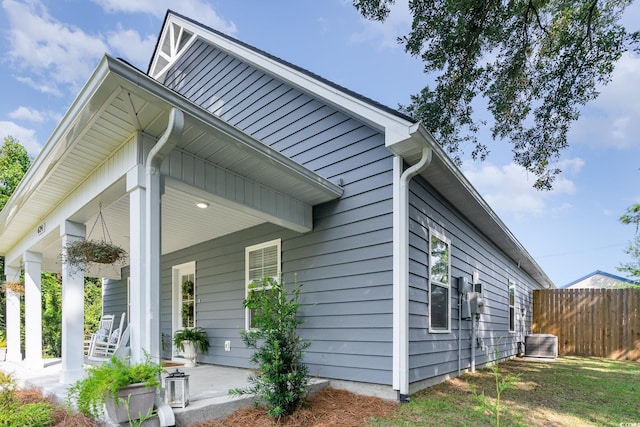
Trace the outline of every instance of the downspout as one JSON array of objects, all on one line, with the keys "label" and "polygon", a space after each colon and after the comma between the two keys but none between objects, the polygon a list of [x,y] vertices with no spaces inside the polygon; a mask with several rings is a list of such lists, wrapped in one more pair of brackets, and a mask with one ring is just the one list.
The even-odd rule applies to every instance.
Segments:
[{"label": "downspout", "polygon": [[[146,161],[146,234],[146,268],[144,292],[142,299],[144,306],[145,326],[140,325],[140,338],[138,351],[145,349],[154,360],[160,360],[160,321],[159,316],[160,310],[159,289],[160,285],[161,257],[161,201],[162,185],[160,173],[160,166],[165,157],[170,153],[180,140],[184,126],[184,112],[174,107],[170,111],[167,128],[148,154]],[[132,355],[136,359],[142,359],[142,354]]]},{"label": "downspout", "polygon": [[[461,375],[461,347],[462,343],[461,336],[462,309],[463,299],[462,301],[463,296],[463,292],[460,291],[460,286],[458,283],[458,341],[458,345],[457,358],[458,356],[457,365],[458,369],[457,370],[458,377],[462,376]],[[461,278],[457,280],[462,280]]]},{"label": "downspout", "polygon": [[422,154],[419,162],[403,171],[396,182],[396,178],[402,169],[402,158],[396,155],[394,159],[394,183],[397,188],[397,204],[394,208],[394,229],[397,233],[393,238],[397,245],[394,252],[398,258],[393,260],[397,268],[394,282],[397,283],[395,295],[396,305],[393,310],[397,317],[394,323],[398,330],[393,332],[399,343],[393,348],[397,356],[397,360],[399,400],[406,403],[409,399],[409,270],[409,181],[416,175],[424,171],[431,162],[432,151],[426,142],[422,149]]}]

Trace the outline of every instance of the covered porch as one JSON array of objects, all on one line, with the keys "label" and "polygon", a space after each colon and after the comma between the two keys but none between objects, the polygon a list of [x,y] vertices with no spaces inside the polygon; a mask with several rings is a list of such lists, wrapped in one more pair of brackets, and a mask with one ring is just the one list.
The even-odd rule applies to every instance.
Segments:
[{"label": "covered porch", "polygon": [[75,271],[60,261],[67,243],[84,238],[101,239],[102,233],[90,230],[101,212],[112,241],[128,252],[130,292],[129,297],[130,314],[127,319],[131,331],[130,344],[132,361],[142,360],[145,352],[158,361],[161,355],[160,304],[162,256],[228,234],[267,223],[300,233],[308,232],[313,228],[312,206],[340,197],[342,189],[194,104],[122,61],[105,56],[65,116],[0,215],[0,253],[4,254],[6,280],[16,280],[24,271],[26,316],[25,354],[21,354],[19,301],[16,295],[7,294],[7,361],[21,364],[37,372],[48,367],[49,361],[42,358],[40,272],[60,272],[62,279],[62,357],[55,374],[61,384],[71,384],[83,376],[84,275],[123,280],[120,266],[88,267],[83,271]]},{"label": "covered porch", "polygon": [[[252,405],[254,400],[250,397],[231,397],[228,392],[230,389],[247,386],[251,370],[245,369],[203,364],[193,368],[177,367],[189,376],[189,384],[190,404],[185,408],[173,408],[176,425],[185,425],[206,420],[225,418],[237,409]],[[62,384],[59,380],[62,363],[61,359],[45,359],[42,367],[37,369],[27,366],[22,362],[0,362],[0,370],[14,375],[20,387],[35,387],[41,389],[44,394],[53,394],[63,403],[66,398],[69,384]],[[329,384],[329,380],[317,379],[312,379],[309,392],[313,394]],[[168,373],[176,367],[166,367]]]}]

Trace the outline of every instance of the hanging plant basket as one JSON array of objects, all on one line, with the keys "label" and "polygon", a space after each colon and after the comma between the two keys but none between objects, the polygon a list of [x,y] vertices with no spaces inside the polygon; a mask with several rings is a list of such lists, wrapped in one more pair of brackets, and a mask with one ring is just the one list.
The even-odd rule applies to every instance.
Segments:
[{"label": "hanging plant basket", "polygon": [[25,290],[25,288],[24,283],[20,282],[5,281],[2,285],[2,292],[5,293],[9,290],[19,294],[24,294]]},{"label": "hanging plant basket", "polygon": [[107,264],[114,264],[127,258],[127,252],[121,247],[112,243],[102,211],[102,204],[100,204],[99,212],[88,236],[90,238],[98,222],[101,224],[103,239],[99,240],[89,239],[77,240],[70,243],[65,247],[62,256],[63,263],[82,270],[88,263]]},{"label": "hanging plant basket", "polygon": [[65,248],[65,252],[63,256],[63,260],[66,264],[74,266],[81,266],[88,263],[113,264],[126,258],[127,254],[124,249],[110,242],[93,240],[78,240],[68,244]]}]

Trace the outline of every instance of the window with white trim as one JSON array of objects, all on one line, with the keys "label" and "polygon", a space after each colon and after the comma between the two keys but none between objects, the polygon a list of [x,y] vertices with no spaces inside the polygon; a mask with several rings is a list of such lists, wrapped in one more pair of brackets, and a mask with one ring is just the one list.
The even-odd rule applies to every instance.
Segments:
[{"label": "window with white trim", "polygon": [[430,320],[429,325],[430,332],[450,332],[450,326],[450,241],[447,239],[430,230],[429,249],[429,316]]},{"label": "window with white trim", "polygon": [[[251,292],[257,292],[270,289],[270,287],[250,285],[255,282],[259,282],[265,278],[272,278],[279,281],[281,273],[281,239],[278,239],[245,248],[245,297]],[[246,309],[245,314],[245,328],[250,330],[253,326],[252,318],[254,310]]]},{"label": "window with white trim", "polygon": [[515,332],[515,295],[516,287],[515,282],[509,280],[508,295],[509,317],[509,332]]}]

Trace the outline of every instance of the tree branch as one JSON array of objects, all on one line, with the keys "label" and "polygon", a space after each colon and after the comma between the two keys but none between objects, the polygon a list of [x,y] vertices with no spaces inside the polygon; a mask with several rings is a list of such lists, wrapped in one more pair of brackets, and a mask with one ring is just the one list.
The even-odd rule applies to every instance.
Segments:
[{"label": "tree branch", "polygon": [[548,31],[544,25],[542,24],[540,16],[537,9],[533,3],[533,0],[529,0],[529,7],[533,10],[536,17],[537,23],[539,28],[544,32],[546,36],[550,37],[550,35]]}]

